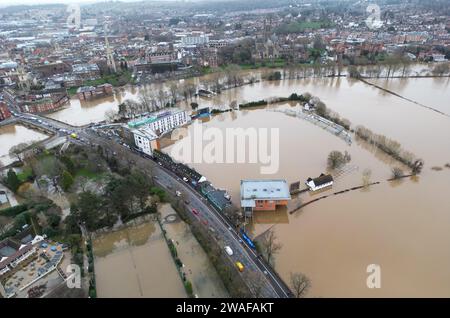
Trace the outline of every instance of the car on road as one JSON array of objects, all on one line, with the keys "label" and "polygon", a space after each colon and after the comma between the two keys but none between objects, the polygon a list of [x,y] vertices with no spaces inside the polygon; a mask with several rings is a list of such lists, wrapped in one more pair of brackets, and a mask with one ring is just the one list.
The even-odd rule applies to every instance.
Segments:
[{"label": "car on road", "polygon": [[188,179],[185,177],[183,177],[183,181],[188,182]]},{"label": "car on road", "polygon": [[226,252],[229,256],[232,256],[233,255],[233,251],[230,246],[225,246],[225,248],[224,248]]},{"label": "car on road", "polygon": [[196,215],[199,215],[199,213],[196,209],[192,209],[192,213]]},{"label": "car on road", "polygon": [[235,263],[236,266],[240,272],[243,272],[244,268],[244,265],[240,262],[239,261]]}]

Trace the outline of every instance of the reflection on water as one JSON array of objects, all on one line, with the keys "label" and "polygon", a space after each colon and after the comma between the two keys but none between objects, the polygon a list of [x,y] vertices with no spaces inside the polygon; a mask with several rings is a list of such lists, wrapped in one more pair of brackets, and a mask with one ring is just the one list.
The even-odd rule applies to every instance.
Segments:
[{"label": "reflection on water", "polygon": [[39,141],[48,138],[48,136],[44,134],[17,124],[18,125],[9,125],[0,127],[0,163],[5,164],[11,163],[13,159],[9,157],[9,150],[14,146],[20,143],[26,143],[34,141]]}]

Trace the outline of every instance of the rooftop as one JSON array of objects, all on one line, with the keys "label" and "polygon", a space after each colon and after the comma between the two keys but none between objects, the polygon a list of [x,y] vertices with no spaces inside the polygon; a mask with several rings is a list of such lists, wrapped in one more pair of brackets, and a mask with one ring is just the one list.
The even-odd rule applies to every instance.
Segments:
[{"label": "rooftop", "polygon": [[140,126],[152,123],[162,118],[164,118],[168,116],[174,115],[178,113],[183,111],[184,110],[177,109],[173,109],[168,111],[164,110],[159,112],[153,113],[147,116],[132,120],[132,121],[128,122],[128,126],[131,128],[137,128]]},{"label": "rooftop", "polygon": [[241,201],[254,200],[288,200],[291,198],[287,182],[286,180],[278,179],[273,179],[269,180],[241,180]]}]

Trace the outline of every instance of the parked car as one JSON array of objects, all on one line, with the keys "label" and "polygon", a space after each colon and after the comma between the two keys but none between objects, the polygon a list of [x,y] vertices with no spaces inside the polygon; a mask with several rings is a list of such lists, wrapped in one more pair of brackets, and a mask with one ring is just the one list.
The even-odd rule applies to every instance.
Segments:
[{"label": "parked car", "polygon": [[235,263],[237,267],[240,272],[243,272],[244,268],[244,265],[240,262],[239,261]]},{"label": "parked car", "polygon": [[224,248],[226,252],[229,256],[232,256],[233,255],[233,251],[230,246],[225,246],[225,248]]},{"label": "parked car", "polygon": [[192,213],[196,215],[199,215],[199,213],[196,209],[192,209]]}]

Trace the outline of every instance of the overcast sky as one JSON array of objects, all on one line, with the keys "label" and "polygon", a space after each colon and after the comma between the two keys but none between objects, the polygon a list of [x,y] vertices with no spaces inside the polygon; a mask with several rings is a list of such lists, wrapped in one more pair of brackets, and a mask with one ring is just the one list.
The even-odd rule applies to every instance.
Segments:
[{"label": "overcast sky", "polygon": [[[86,3],[101,2],[105,2],[105,0],[0,0],[0,6],[4,7],[7,6],[13,5],[28,4],[26,5],[35,4],[48,4],[61,3],[65,4],[74,3]],[[119,0],[122,2],[136,2],[141,1],[143,0]],[[174,0],[167,0],[170,1],[176,1]],[[159,1],[157,0],[151,0],[154,1]]]}]

